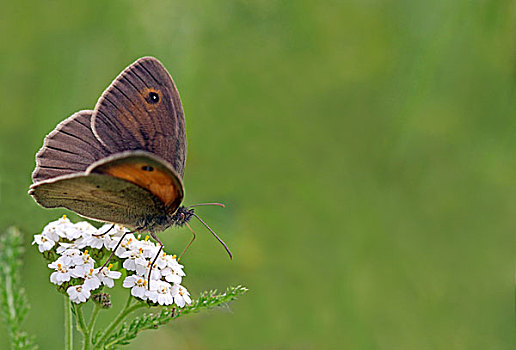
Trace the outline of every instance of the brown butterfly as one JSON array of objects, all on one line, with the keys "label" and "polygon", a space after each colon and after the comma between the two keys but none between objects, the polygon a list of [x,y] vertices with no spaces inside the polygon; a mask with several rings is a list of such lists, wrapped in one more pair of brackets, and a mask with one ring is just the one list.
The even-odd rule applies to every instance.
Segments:
[{"label": "brown butterfly", "polygon": [[[193,216],[199,219],[221,243],[232,258],[231,253],[224,243],[194,212],[193,206],[181,206],[184,195],[182,180],[186,157],[186,139],[184,115],[178,91],[170,75],[161,63],[153,57],[142,57],[125,69],[102,94],[94,109],[77,112],[62,122],[45,138],[43,146],[36,155],[36,167],[32,175],[33,182],[28,193],[41,205],[48,208],[63,207],[71,210],[82,216],[99,221],[123,225],[137,232],[148,231],[160,245],[160,252],[163,245],[155,234],[173,225],[187,225]],[[216,203],[203,203],[202,205],[223,205]]]}]

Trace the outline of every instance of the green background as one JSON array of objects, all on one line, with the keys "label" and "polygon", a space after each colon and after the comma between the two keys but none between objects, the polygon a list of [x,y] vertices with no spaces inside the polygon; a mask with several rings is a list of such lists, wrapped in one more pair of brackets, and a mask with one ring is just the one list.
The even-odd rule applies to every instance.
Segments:
[{"label": "green background", "polygon": [[[196,296],[203,290],[243,284],[251,291],[226,309],[185,317],[159,331],[147,331],[126,349],[512,349],[516,346],[514,317],[516,137],[516,2],[509,0],[487,1],[284,1],[112,1],[70,2],[44,1],[2,2],[0,73],[0,228],[15,224],[25,232],[27,246],[45,224],[66,212],[39,208],[27,194],[36,151],[56,124],[77,110],[93,108],[99,95],[122,69],[144,54],[158,57],[171,73],[180,91],[186,116],[189,149],[185,176],[186,204],[222,200],[228,208],[202,207],[197,211],[225,239],[235,255],[231,262],[217,241],[196,222],[198,238],[183,260],[187,274],[183,284]],[[32,307],[24,328],[36,337],[41,349],[63,348],[63,299],[49,283],[50,272],[35,246],[27,247],[22,278]],[[189,238],[188,230],[169,230],[161,234],[169,252],[180,251]],[[115,292],[113,314],[126,299]],[[7,346],[5,331],[0,332],[0,349]]]}]

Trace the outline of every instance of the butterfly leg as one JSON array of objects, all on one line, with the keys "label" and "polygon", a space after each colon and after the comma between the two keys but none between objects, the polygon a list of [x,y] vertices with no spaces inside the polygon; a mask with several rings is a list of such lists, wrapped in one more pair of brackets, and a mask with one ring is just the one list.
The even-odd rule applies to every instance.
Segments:
[{"label": "butterfly leg", "polygon": [[147,281],[148,279],[148,286],[147,284],[148,290],[150,290],[151,276],[151,274],[154,264],[159,256],[163,248],[163,244],[155,234],[156,233],[151,232],[150,234],[152,238],[156,240],[159,243],[160,247],[152,262],[150,266]]},{"label": "butterfly leg", "polygon": [[103,236],[108,233],[114,228],[115,224],[111,224],[113,225],[105,232],[101,233],[97,235],[93,235],[94,237],[98,237]]},{"label": "butterfly leg", "polygon": [[178,259],[177,260],[179,261],[183,255],[194,241],[196,239],[196,235],[194,231],[192,229],[188,223],[185,223],[188,228],[192,234],[193,236],[193,238],[191,240],[180,255]]},{"label": "butterfly leg", "polygon": [[100,272],[102,271],[104,267],[108,264],[114,254],[119,247],[125,237],[129,234],[136,232],[137,231],[131,231],[129,232],[125,232],[121,237],[114,249],[111,252],[108,258],[99,271]]}]

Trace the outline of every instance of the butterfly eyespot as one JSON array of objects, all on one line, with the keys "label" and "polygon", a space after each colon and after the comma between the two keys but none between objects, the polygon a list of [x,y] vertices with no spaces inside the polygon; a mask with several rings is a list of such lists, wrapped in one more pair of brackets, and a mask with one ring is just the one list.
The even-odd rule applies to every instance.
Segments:
[{"label": "butterfly eyespot", "polygon": [[158,93],[152,91],[150,92],[149,92],[147,100],[148,102],[154,104],[159,102],[160,98]]},{"label": "butterfly eyespot", "polygon": [[141,169],[145,171],[153,171],[154,169],[153,167],[148,165],[143,165]]}]

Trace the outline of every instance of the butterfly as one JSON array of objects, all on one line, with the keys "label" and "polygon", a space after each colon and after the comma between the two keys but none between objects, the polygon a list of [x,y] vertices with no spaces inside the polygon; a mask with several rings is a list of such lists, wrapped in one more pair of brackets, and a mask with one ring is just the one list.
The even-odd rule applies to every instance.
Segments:
[{"label": "butterfly", "polygon": [[[194,211],[193,206],[181,205],[184,197],[183,178],[187,149],[184,113],[178,91],[170,75],[160,61],[152,57],[142,57],[121,72],[101,96],[93,110],[82,110],[65,119],[45,138],[43,146],[36,155],[36,167],[32,174],[33,183],[30,187],[29,193],[37,203],[46,208],[64,207],[84,217],[99,221],[122,225],[136,232],[148,232],[161,246],[152,265],[164,246],[155,234],[171,226],[188,226],[194,235],[188,247],[196,236],[188,224],[192,217],[198,218],[222,244],[232,259],[231,253],[226,245]],[[217,203],[201,203],[200,205],[224,205]]]}]

